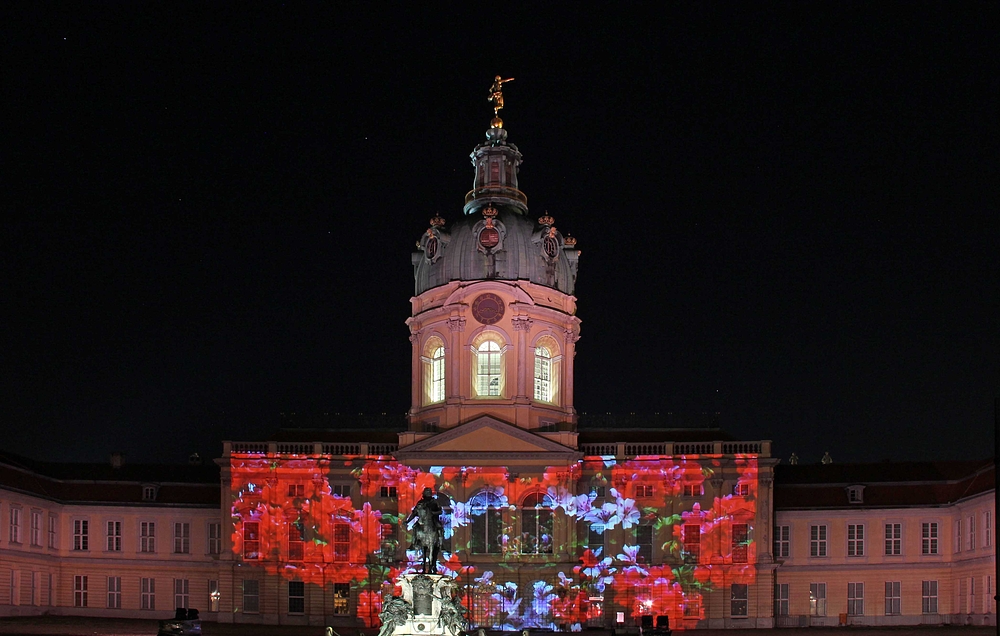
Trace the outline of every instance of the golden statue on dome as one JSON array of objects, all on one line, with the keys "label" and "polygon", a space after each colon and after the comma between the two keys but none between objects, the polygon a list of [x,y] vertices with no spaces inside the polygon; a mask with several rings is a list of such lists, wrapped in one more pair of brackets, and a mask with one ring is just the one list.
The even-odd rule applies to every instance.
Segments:
[{"label": "golden statue on dome", "polygon": [[498,111],[504,107],[504,100],[502,92],[502,84],[515,80],[514,78],[502,79],[500,75],[496,75],[490,90],[490,94],[488,100],[493,104],[495,116],[491,123],[492,127],[497,128],[502,128],[502,121],[498,115]]}]

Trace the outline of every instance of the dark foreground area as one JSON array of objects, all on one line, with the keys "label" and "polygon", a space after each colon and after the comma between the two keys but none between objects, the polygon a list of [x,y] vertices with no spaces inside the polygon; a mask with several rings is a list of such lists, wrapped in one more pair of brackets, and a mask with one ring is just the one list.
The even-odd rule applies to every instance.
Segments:
[{"label": "dark foreground area", "polygon": [[[47,617],[16,617],[0,618],[0,636],[156,636],[159,621],[150,619],[117,619],[45,616]],[[852,627],[836,628],[796,628],[741,630],[696,630],[688,633],[708,636],[745,634],[750,635],[779,634],[783,636],[828,635],[839,634],[855,636],[873,636],[883,634],[917,634],[929,636],[977,636],[997,633],[995,627],[971,626],[931,626],[927,627],[883,628]],[[245,625],[204,622],[202,628],[204,636],[324,636],[324,628],[315,626]],[[338,629],[339,636],[374,636],[378,630],[358,630]],[[598,630],[587,630],[582,634],[592,636],[608,636],[609,632]],[[518,632],[495,632],[495,634],[512,634],[516,636]]]}]

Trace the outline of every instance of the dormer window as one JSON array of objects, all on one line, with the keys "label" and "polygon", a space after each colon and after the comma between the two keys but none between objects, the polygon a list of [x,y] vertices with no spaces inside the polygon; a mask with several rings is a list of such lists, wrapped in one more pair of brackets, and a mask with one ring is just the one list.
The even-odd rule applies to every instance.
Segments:
[{"label": "dormer window", "polygon": [[855,485],[847,487],[848,501],[852,504],[859,504],[863,503],[863,491],[866,486],[860,485]]},{"label": "dormer window", "polygon": [[155,501],[157,496],[158,489],[155,485],[151,485],[147,484],[142,486],[142,501]]}]

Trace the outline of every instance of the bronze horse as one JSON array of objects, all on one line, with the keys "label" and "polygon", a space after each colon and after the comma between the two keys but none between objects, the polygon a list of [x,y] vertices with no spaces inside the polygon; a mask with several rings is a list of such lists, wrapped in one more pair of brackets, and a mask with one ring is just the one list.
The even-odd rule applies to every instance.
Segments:
[{"label": "bronze horse", "polygon": [[443,538],[443,526],[440,516],[442,512],[442,508],[433,497],[429,488],[424,491],[424,497],[416,504],[408,517],[407,521],[416,517],[417,521],[414,528],[412,547],[421,552],[422,574],[436,574],[436,567],[440,554]]}]

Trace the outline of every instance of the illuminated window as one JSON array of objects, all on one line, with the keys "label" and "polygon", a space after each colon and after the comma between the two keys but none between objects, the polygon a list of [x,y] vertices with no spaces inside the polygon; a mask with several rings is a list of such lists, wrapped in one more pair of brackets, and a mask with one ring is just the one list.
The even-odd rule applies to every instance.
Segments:
[{"label": "illuminated window", "polygon": [[700,598],[688,598],[684,601],[683,610],[683,616],[693,618],[701,618],[700,605]]},{"label": "illuminated window", "polygon": [[685,560],[697,562],[700,556],[701,529],[700,525],[690,524],[683,526],[683,537]]},{"label": "illuminated window", "polygon": [[697,484],[683,484],[683,497],[695,497],[704,495],[704,487],[702,482]]},{"label": "illuminated window", "polygon": [[245,560],[260,559],[260,526],[259,522],[243,522],[243,557]]},{"label": "illuminated window", "polygon": [[938,522],[925,522],[921,524],[921,553],[924,555],[934,555],[938,554]]},{"label": "illuminated window", "polygon": [[218,612],[221,598],[221,593],[219,587],[219,580],[208,580],[208,612]]},{"label": "illuminated window", "polygon": [[349,613],[350,587],[350,583],[333,583],[333,614],[338,615],[346,615]]},{"label": "illuminated window", "polygon": [[559,363],[558,346],[555,340],[549,336],[545,336],[536,343],[534,354],[534,401],[549,403],[558,403]]},{"label": "illuminated window", "polygon": [[333,535],[331,545],[333,553],[333,560],[336,562],[345,562],[349,561],[351,536],[350,527],[349,523],[338,522],[333,524]]},{"label": "illuminated window", "polygon": [[922,581],[922,613],[927,614],[934,614],[938,613],[938,581]]},{"label": "illuminated window", "polygon": [[643,523],[635,527],[635,543],[638,547],[637,558],[637,562],[650,565],[653,561],[653,546],[654,526]]},{"label": "illuminated window", "polygon": [[731,585],[731,616],[735,618],[748,617],[748,584],[737,584],[735,583]]},{"label": "illuminated window", "polygon": [[496,554],[501,552],[502,527],[501,508],[503,501],[501,497],[491,492],[481,492],[470,500],[470,511],[472,516],[471,531],[471,552],[481,554]]},{"label": "illuminated window", "polygon": [[747,563],[749,539],[748,533],[749,525],[744,523],[732,524],[732,559],[733,563]]},{"label": "illuminated window", "polygon": [[826,616],[826,583],[810,583],[810,616]]},{"label": "illuminated window", "polygon": [[775,608],[774,612],[776,616],[789,616],[789,584],[775,584],[774,600]]},{"label": "illuminated window", "polygon": [[790,556],[790,526],[786,525],[782,526],[776,526],[775,531],[774,544],[774,556],[777,558],[785,558]]},{"label": "illuminated window", "polygon": [[425,343],[421,360],[423,371],[423,389],[424,393],[423,400],[424,404],[444,402],[446,390],[445,382],[446,354],[443,341],[438,336],[431,336]]},{"label": "illuminated window", "polygon": [[74,540],[73,547],[74,551],[85,551],[89,550],[89,521],[85,519],[78,519],[73,521],[74,533]]},{"label": "illuminated window", "polygon": [[521,520],[521,552],[525,554],[551,554],[553,549],[553,515],[552,511],[553,505],[551,498],[540,493],[532,493],[527,496],[522,503]]},{"label": "illuminated window", "polygon": [[108,521],[107,524],[106,551],[116,552],[121,551],[122,527],[122,522],[118,521]]},{"label": "illuminated window", "polygon": [[221,554],[222,540],[221,527],[221,523],[213,522],[208,524],[208,550],[209,554],[216,555]]},{"label": "illuminated window", "polygon": [[121,609],[121,577],[111,576],[107,576],[107,608],[112,609]]},{"label": "illuminated window", "polygon": [[305,593],[304,582],[300,581],[288,581],[288,614],[303,614],[305,607]]},{"label": "illuminated window", "polygon": [[477,337],[473,344],[474,361],[473,366],[475,392],[477,397],[483,398],[503,396],[504,390],[503,355],[504,343],[499,334],[492,332],[485,332]]},{"label": "illuminated window", "polygon": [[858,582],[848,583],[848,589],[847,598],[848,596],[847,611],[848,615],[853,616],[864,616],[864,583]]},{"label": "illuminated window", "polygon": [[174,579],[174,607],[177,608],[190,609],[189,579]]},{"label": "illuminated window", "polygon": [[147,553],[151,553],[155,552],[155,522],[140,522],[140,552]]},{"label": "illuminated window", "polygon": [[901,581],[887,581],[885,584],[885,615],[897,615],[901,614]]},{"label": "illuminated window", "polygon": [[185,522],[176,522],[174,525],[174,543],[173,552],[176,554],[186,554],[190,553],[190,524]]},{"label": "illuminated window", "polygon": [[847,556],[854,557],[864,556],[865,552],[864,541],[864,526],[859,524],[849,524],[847,527]]},{"label": "illuminated window", "polygon": [[88,607],[88,576],[84,575],[76,575],[74,578],[74,607]]},{"label": "illuminated window", "polygon": [[243,613],[259,613],[259,581],[255,579],[243,579],[242,583],[243,601]]},{"label": "illuminated window", "polygon": [[827,525],[812,525],[810,528],[810,557],[823,557],[827,556]]},{"label": "illuminated window", "polygon": [[155,610],[155,578],[140,578],[140,609],[147,610]]},{"label": "illuminated window", "polygon": [[901,555],[901,523],[888,523],[884,525],[885,533],[885,556],[897,556]]}]

